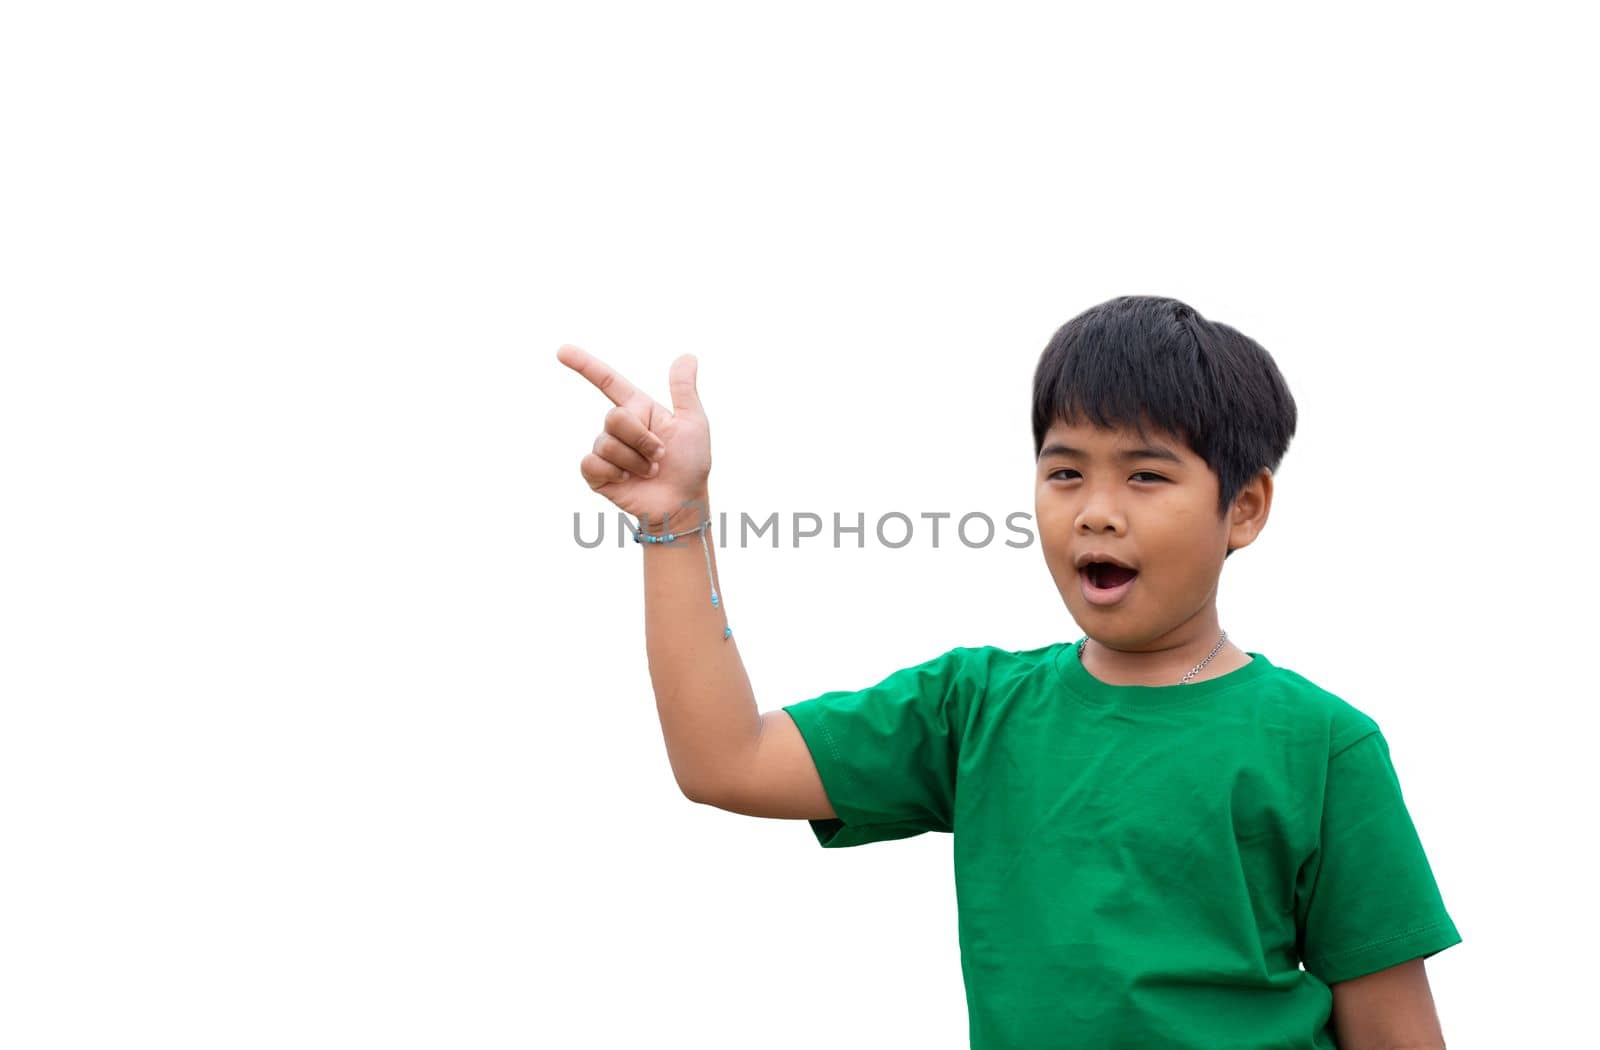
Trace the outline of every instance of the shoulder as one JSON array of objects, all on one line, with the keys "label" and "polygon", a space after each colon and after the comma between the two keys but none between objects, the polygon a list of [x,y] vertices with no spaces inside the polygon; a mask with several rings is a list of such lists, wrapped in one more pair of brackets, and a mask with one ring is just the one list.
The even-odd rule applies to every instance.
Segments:
[{"label": "shoulder", "polygon": [[1258,694],[1263,704],[1277,716],[1291,720],[1309,734],[1322,740],[1330,756],[1369,736],[1380,732],[1379,725],[1372,716],[1346,699],[1291,668],[1274,664],[1273,673],[1263,678]]},{"label": "shoulder", "polygon": [[987,719],[1019,705],[1029,706],[1057,693],[1060,672],[1059,661],[1070,644],[1058,642],[1030,648],[1015,648],[993,644],[964,646],[956,651],[973,706],[970,713],[974,718]]},{"label": "shoulder", "polygon": [[1025,649],[1016,649],[990,644],[963,646],[953,650],[962,665],[981,673],[989,687],[1001,686],[1009,682],[1042,674],[1053,673],[1060,653],[1067,643],[1052,643],[1042,646]]}]

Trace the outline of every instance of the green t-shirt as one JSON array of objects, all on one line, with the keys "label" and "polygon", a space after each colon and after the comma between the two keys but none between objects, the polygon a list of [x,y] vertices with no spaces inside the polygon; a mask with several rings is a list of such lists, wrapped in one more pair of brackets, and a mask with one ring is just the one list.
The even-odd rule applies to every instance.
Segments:
[{"label": "green t-shirt", "polygon": [[1386,740],[1370,716],[1257,652],[1251,663],[1214,679],[1161,687],[1110,685],[1087,673],[1073,641],[1025,651],[961,646],[858,691],[832,691],[786,707],[807,743],[837,818],[809,822],[822,847],[847,847],[935,831],[952,832],[960,947],[972,1050],[1063,1049],[1334,1050],[1330,986],[1460,944],[1404,801]]}]

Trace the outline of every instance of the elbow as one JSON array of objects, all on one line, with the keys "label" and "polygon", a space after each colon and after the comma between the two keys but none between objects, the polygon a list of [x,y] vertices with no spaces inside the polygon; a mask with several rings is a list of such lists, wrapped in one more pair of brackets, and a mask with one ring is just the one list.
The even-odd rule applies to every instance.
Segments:
[{"label": "elbow", "polygon": [[693,780],[679,777],[677,781],[680,792],[687,800],[695,804],[721,808],[722,793],[703,780]]}]

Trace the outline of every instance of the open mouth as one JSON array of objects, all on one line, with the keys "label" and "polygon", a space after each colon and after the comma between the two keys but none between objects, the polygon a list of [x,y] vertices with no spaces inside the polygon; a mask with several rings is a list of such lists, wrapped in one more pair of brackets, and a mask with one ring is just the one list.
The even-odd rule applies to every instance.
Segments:
[{"label": "open mouth", "polygon": [[1137,571],[1106,562],[1090,562],[1085,566],[1083,571],[1091,585],[1099,589],[1114,589],[1130,581],[1138,575]]},{"label": "open mouth", "polygon": [[1116,603],[1129,591],[1138,574],[1137,570],[1128,569],[1114,564],[1102,562],[1090,562],[1079,571],[1085,597],[1092,603],[1101,605]]}]

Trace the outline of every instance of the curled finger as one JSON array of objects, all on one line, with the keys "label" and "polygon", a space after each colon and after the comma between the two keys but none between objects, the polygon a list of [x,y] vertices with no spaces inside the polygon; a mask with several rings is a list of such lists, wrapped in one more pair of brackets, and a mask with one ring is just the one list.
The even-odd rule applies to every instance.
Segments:
[{"label": "curled finger", "polygon": [[630,478],[630,472],[594,453],[590,453],[584,456],[580,464],[580,472],[591,489],[599,489],[605,485],[622,481]]},{"label": "curled finger", "polygon": [[619,405],[610,410],[605,417],[605,432],[615,437],[618,441],[634,450],[646,461],[659,458],[659,453],[664,450],[664,444],[658,435],[654,434],[640,417],[629,409]]},{"label": "curled finger", "polygon": [[596,438],[593,451],[596,455],[622,469],[644,477],[652,476],[655,472],[655,464],[649,462],[633,448],[626,445],[610,433],[603,433]]}]

